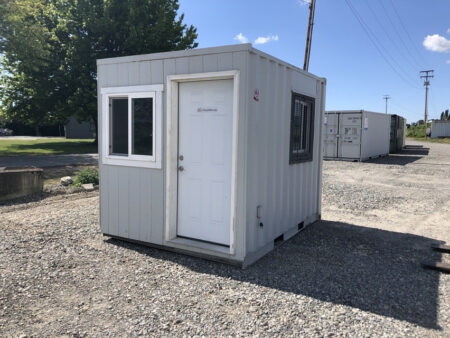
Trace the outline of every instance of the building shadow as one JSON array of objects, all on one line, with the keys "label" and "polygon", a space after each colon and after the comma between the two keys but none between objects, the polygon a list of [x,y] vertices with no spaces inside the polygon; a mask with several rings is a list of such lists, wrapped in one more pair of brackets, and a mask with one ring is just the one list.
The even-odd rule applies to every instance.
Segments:
[{"label": "building shadow", "polygon": [[370,163],[388,165],[406,165],[417,161],[423,158],[429,154],[429,149],[422,146],[405,146],[402,150],[397,153],[390,154],[387,156],[366,160],[365,163]]},{"label": "building shadow", "polygon": [[319,221],[304,230],[246,269],[241,269],[236,267],[152,248],[115,239],[107,239],[107,243],[138,251],[142,254],[159,259],[165,259],[184,266],[198,273],[209,274],[292,293],[303,295],[323,301],[349,306],[380,315],[406,321],[427,328],[440,329],[437,323],[439,298],[439,273],[422,269],[421,262],[425,260],[441,261],[441,254],[431,250],[430,245],[443,243],[434,239],[408,234],[387,231],[337,222]]}]

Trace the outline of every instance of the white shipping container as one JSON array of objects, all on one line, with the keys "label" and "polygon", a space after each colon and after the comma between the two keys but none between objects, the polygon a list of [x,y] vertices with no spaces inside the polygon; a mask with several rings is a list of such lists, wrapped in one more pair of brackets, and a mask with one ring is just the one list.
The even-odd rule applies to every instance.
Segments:
[{"label": "white shipping container", "polygon": [[98,60],[99,165],[100,177],[100,220],[102,232],[106,235],[154,246],[245,266],[260,258],[274,247],[274,241],[285,240],[321,217],[322,133],[326,80],[255,49],[249,43],[229,46],[114,58]]},{"label": "white shipping container", "polygon": [[450,121],[434,120],[433,120],[431,124],[431,138],[448,137],[450,137]]},{"label": "white shipping container", "polygon": [[323,154],[324,158],[329,159],[355,160],[362,161],[372,158],[388,155],[389,153],[390,131],[391,115],[372,112],[361,110],[349,110],[345,111],[326,111],[324,123],[324,143]]}]

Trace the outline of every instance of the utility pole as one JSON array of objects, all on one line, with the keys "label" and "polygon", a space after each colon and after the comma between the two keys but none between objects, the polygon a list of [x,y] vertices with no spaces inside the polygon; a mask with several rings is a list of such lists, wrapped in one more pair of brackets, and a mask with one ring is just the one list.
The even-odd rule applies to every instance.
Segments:
[{"label": "utility pole", "polygon": [[311,0],[309,6],[309,10],[310,8],[308,27],[306,44],[304,61],[304,65],[303,70],[308,71],[309,66],[310,54],[311,48],[312,36],[314,21],[315,4],[316,0]]},{"label": "utility pole", "polygon": [[420,78],[424,78],[425,94],[425,107],[424,112],[425,132],[425,140],[427,137],[427,129],[428,109],[428,89],[430,84],[429,79],[434,77],[434,70],[423,70],[425,71],[420,71]]},{"label": "utility pole", "polygon": [[383,98],[386,102],[385,105],[385,114],[388,114],[388,101],[391,97],[388,95],[384,95]]}]

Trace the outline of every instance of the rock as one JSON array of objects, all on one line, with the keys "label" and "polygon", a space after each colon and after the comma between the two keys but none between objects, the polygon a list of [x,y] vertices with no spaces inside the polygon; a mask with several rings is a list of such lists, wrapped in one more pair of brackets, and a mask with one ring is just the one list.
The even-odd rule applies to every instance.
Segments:
[{"label": "rock", "polygon": [[61,185],[66,186],[67,186],[73,183],[73,181],[72,177],[68,176],[64,176],[66,177],[62,177],[60,180]]},{"label": "rock", "polygon": [[93,191],[94,189],[94,185],[91,183],[87,184],[83,184],[81,187],[84,189],[82,190],[89,191]]}]

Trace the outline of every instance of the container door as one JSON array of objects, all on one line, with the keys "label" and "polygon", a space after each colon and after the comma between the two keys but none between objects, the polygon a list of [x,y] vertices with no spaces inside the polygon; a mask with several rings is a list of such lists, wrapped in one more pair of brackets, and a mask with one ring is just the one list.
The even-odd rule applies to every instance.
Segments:
[{"label": "container door", "polygon": [[325,116],[326,120],[325,128],[324,147],[324,157],[336,158],[338,154],[338,132],[339,114],[328,114]]},{"label": "container door", "polygon": [[217,80],[215,81],[203,81],[179,83],[179,123],[178,174],[178,205],[177,236],[229,246],[230,240],[232,152],[233,100],[233,80]]},{"label": "container door", "polygon": [[360,159],[361,151],[361,130],[362,122],[360,112],[355,114],[340,114],[339,129],[339,141],[338,156],[341,158]]}]

